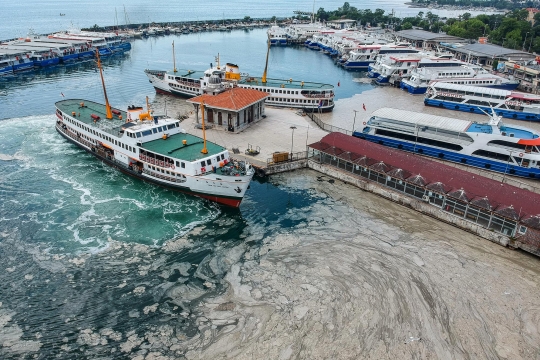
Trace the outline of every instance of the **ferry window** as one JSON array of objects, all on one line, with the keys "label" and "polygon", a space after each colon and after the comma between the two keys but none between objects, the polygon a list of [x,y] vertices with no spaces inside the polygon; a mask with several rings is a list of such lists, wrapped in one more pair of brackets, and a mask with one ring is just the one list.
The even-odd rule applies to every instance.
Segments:
[{"label": "ferry window", "polygon": [[180,126],[178,121],[177,123],[176,121],[175,126],[178,127]]},{"label": "ferry window", "polygon": [[170,172],[168,171],[165,172],[167,173],[165,174],[170,175]]},{"label": "ferry window", "polygon": [[205,161],[202,161],[201,163],[201,167],[205,167]]},{"label": "ferry window", "polygon": [[224,154],[221,154],[221,160],[224,160]]},{"label": "ferry window", "polygon": [[211,165],[211,160],[207,160],[207,165]]},{"label": "ferry window", "polygon": [[145,130],[147,131],[142,131],[142,135],[145,136],[150,135],[152,134],[151,130]]},{"label": "ferry window", "polygon": [[169,124],[168,126],[167,124],[167,129],[172,129],[176,126],[173,124]]},{"label": "ferry window", "polygon": [[181,168],[185,168],[185,164],[183,161],[181,164]]},{"label": "ferry window", "polygon": [[176,161],[176,166],[179,167],[180,165],[179,161]]},{"label": "ferry window", "polygon": [[154,134],[157,133],[158,129],[157,131],[157,128],[153,128],[152,131]]},{"label": "ferry window", "polygon": [[137,138],[140,138],[141,137],[141,133],[139,132],[136,133]]}]

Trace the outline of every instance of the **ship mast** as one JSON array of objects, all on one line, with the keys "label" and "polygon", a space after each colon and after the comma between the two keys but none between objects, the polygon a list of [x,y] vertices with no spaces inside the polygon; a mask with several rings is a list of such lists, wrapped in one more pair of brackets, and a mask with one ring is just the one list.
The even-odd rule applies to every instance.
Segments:
[{"label": "ship mast", "polygon": [[174,43],[174,39],[172,43],[173,57],[173,70],[175,74],[177,71],[175,63],[175,54]]},{"label": "ship mast", "polygon": [[201,99],[201,105],[202,123],[203,141],[204,145],[203,146],[203,150],[202,148],[201,153],[205,154],[209,153],[208,152],[206,145],[205,129],[204,116],[204,100]]},{"label": "ship mast", "polygon": [[108,119],[112,119],[113,117],[111,107],[109,103],[106,91],[106,89],[103,76],[102,68],[98,49],[96,49],[96,51],[97,65],[100,71],[101,80],[104,94],[106,110],[106,118]]},{"label": "ship mast", "polygon": [[261,80],[263,84],[266,84],[267,80],[267,73],[269,54],[271,43],[269,35],[268,37],[268,44],[266,58],[265,68]]}]

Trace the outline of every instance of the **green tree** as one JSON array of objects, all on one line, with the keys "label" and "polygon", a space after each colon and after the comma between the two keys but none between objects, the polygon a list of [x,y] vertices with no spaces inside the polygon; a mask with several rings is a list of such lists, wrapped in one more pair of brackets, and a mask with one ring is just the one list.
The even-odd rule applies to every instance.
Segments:
[{"label": "green tree", "polygon": [[404,30],[412,29],[413,25],[409,22],[406,22],[401,25],[401,29]]}]

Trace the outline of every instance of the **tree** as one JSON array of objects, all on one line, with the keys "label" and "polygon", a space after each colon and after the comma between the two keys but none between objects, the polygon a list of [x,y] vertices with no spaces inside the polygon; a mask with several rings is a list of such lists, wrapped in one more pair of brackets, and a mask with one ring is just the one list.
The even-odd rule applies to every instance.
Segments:
[{"label": "tree", "polygon": [[412,29],[413,25],[409,22],[406,22],[402,24],[401,29],[404,30]]}]

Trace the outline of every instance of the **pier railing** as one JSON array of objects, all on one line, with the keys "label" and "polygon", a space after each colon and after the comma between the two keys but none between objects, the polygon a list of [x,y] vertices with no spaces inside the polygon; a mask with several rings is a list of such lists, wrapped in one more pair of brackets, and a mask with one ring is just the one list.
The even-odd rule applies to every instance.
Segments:
[{"label": "pier railing", "polygon": [[267,158],[267,167],[269,167],[277,164],[281,164],[289,162],[293,162],[307,159],[308,153],[307,151],[300,151],[302,152],[292,153],[288,153],[284,152],[280,153],[275,153],[273,157],[271,158]]},{"label": "pier railing", "polygon": [[306,112],[307,116],[314,122],[316,123],[318,127],[326,131],[331,132],[337,132],[342,133],[348,135],[352,135],[352,131],[328,124],[327,124],[320,119],[316,114],[317,113],[310,112]]}]

